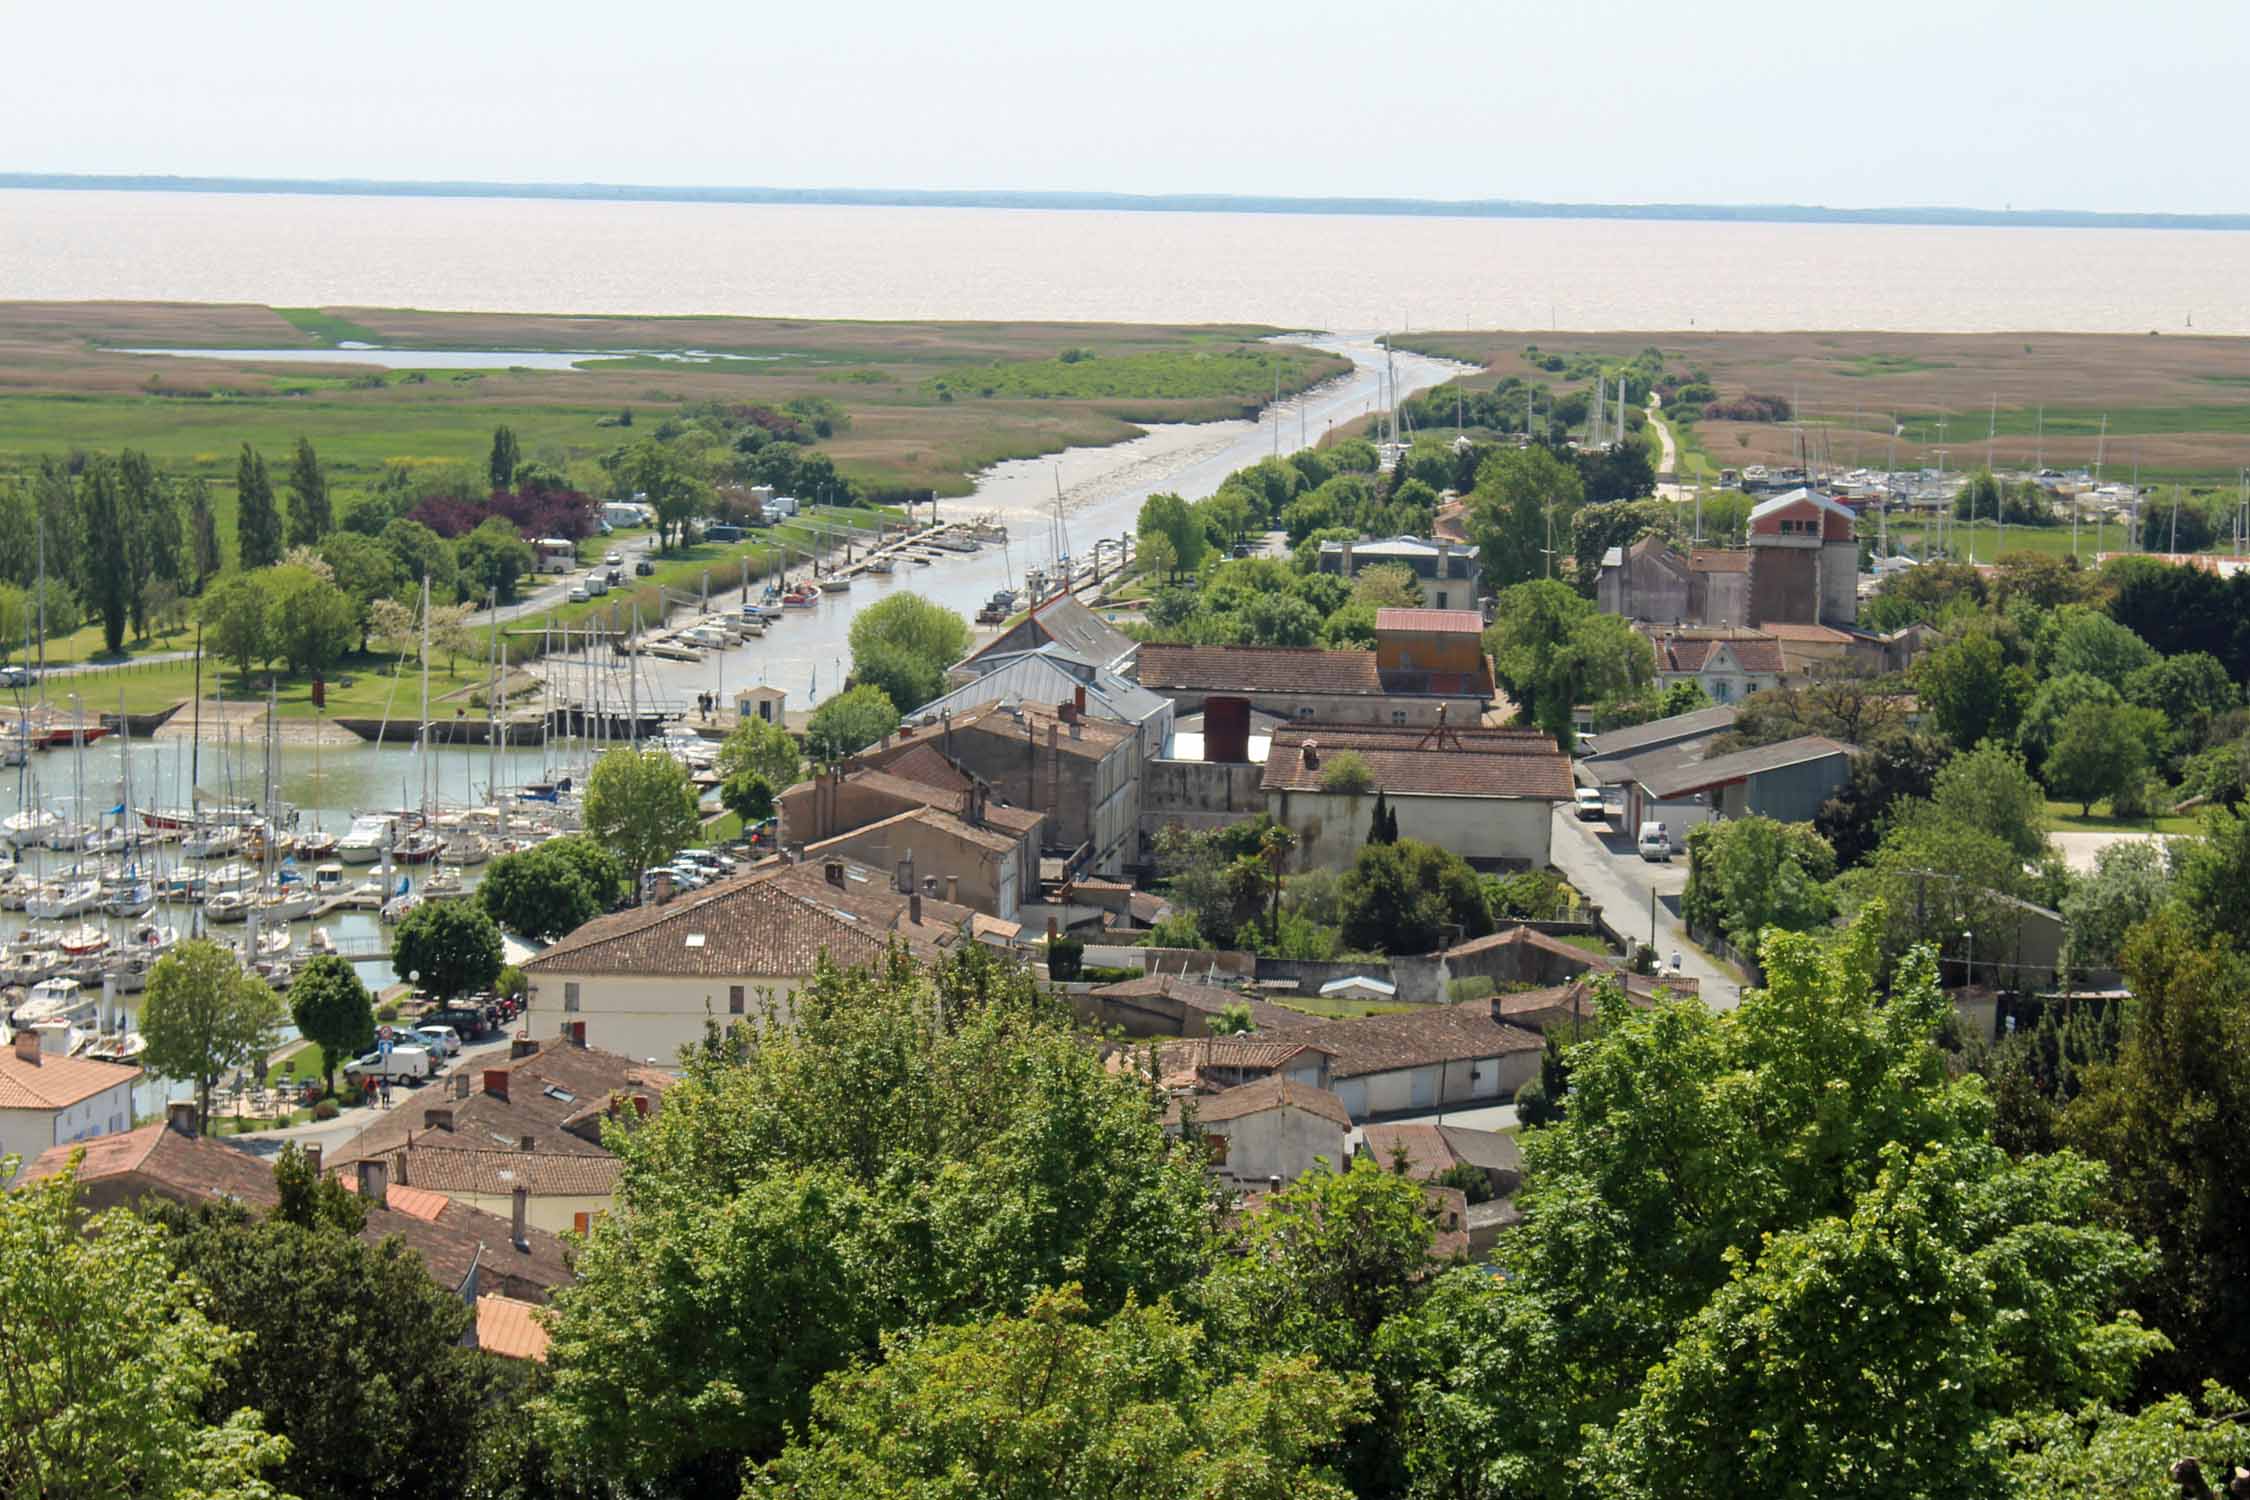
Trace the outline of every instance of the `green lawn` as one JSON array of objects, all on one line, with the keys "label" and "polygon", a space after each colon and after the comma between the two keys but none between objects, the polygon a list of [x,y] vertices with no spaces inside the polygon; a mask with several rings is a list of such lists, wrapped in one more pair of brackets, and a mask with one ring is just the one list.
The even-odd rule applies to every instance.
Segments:
[{"label": "green lawn", "polygon": [[1271,1003],[1323,1018],[1355,1018],[1367,1016],[1420,1010],[1428,1007],[1411,1003],[1363,1001],[1323,997],[1315,995],[1264,996]]},{"label": "green lawn", "polygon": [[2166,815],[2153,819],[2124,820],[2101,814],[2081,817],[2078,803],[2048,801],[2046,809],[2053,832],[2132,832],[2193,835],[2201,832],[2201,821],[2195,816]]},{"label": "green lawn", "polygon": [[[1961,560],[1989,563],[2005,552],[2027,551],[2062,556],[2073,554],[2073,532],[2068,524],[2051,527],[2008,526],[2003,537],[1997,524],[1988,519],[1972,523],[1958,521],[1945,528],[1951,554]],[[2076,535],[2076,556],[2091,567],[2099,551],[2125,550],[2130,537],[2128,529],[2114,522],[2097,526],[2089,520],[2081,523]],[[1884,533],[1895,549],[1920,557],[1925,529],[1919,524],[1893,524],[1887,526]]]}]

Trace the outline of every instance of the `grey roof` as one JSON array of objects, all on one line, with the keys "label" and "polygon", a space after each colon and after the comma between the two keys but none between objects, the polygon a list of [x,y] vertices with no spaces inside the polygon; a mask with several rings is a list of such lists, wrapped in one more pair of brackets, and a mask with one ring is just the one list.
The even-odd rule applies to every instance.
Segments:
[{"label": "grey roof", "polygon": [[1847,757],[1858,753],[1855,747],[1820,736],[1805,736],[1665,770],[1653,770],[1635,777],[1652,796],[1661,799],[1785,767],[1835,757]]},{"label": "grey roof", "polygon": [[1709,737],[1725,732],[1732,727],[1737,709],[1732,706],[1718,706],[1656,720],[1639,725],[1594,734],[1598,754],[1587,759],[1610,759],[1630,756],[1639,751],[1700,736]]},{"label": "grey roof", "polygon": [[[1441,548],[1439,543],[1408,535],[1401,535],[1385,539],[1361,541],[1350,543],[1354,558],[1392,556],[1433,558],[1439,555]],[[1322,541],[1320,551],[1324,554],[1340,554],[1347,544],[1334,540]],[[1460,543],[1444,542],[1444,549],[1455,555],[1475,549]]]},{"label": "grey roof", "polygon": [[1852,511],[1829,496],[1805,487],[1799,487],[1772,497],[1753,508],[1749,518],[1754,520],[1808,498],[1823,509],[1848,519],[1857,520]]},{"label": "grey roof", "polygon": [[1088,714],[1135,726],[1170,707],[1169,699],[1052,644],[1034,651],[1008,653],[986,660],[978,677],[914,712],[916,720],[950,711],[956,714],[1005,699],[1040,704],[1070,703],[1077,688],[1085,688]]},{"label": "grey roof", "polygon": [[1138,642],[1104,621],[1074,595],[1065,592],[1033,607],[1026,621],[958,664],[963,669],[982,672],[984,663],[997,656],[1014,654],[1020,647],[1011,646],[994,650],[1026,628],[1044,642],[1060,644],[1081,658],[1103,666],[1116,666],[1138,650]]}]

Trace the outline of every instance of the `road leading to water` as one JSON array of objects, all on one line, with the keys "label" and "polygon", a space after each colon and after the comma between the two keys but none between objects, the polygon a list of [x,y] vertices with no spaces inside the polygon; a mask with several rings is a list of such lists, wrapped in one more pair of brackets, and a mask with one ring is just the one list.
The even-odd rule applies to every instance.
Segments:
[{"label": "road leading to water", "polygon": [[[1384,355],[1373,335],[1307,335],[1289,340],[1350,357],[1355,370],[1247,421],[1153,426],[1140,438],[1104,447],[1068,449],[1051,457],[1006,462],[983,472],[972,495],[939,502],[940,520],[995,515],[1009,527],[1010,542],[921,568],[902,562],[893,575],[857,577],[848,593],[828,593],[813,610],[791,612],[760,638],[692,664],[640,658],[642,691],[670,701],[716,691],[723,700],[744,686],[766,683],[786,690],[789,710],[802,710],[835,691],[849,666],[849,623],[857,611],[897,590],[910,590],[969,617],[999,588],[1021,586],[1026,565],[1048,563],[1058,550],[1084,555],[1097,538],[1130,534],[1143,500],[1163,491],[1196,500],[1214,492],[1227,475],[1277,451],[1288,453],[1337,426],[1376,410]],[[1398,387],[1404,395],[1436,385],[1464,368],[1451,362],[1403,353],[1394,357]],[[1058,487],[1063,501],[1059,526],[1055,514]]]}]

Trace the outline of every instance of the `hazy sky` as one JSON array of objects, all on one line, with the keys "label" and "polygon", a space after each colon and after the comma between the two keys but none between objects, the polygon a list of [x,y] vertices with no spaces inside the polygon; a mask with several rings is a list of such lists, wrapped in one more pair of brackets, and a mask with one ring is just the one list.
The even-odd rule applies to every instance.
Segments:
[{"label": "hazy sky", "polygon": [[1734,1],[1721,5],[1590,0],[1249,5],[1217,0],[793,4],[436,0],[181,4],[7,1],[0,11],[13,61],[0,94],[0,170],[798,186],[1075,189],[1128,191],[2222,211],[2250,210],[2242,161],[2242,60],[2250,54],[2250,4],[2049,0]]}]

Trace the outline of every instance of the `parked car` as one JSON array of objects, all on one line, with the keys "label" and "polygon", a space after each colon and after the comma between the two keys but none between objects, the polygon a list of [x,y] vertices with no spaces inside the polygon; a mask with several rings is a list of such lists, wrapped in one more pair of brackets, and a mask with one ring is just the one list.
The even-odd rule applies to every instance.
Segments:
[{"label": "parked car", "polygon": [[1640,856],[1647,862],[1669,862],[1672,851],[1670,836],[1664,823],[1652,821],[1641,823],[1637,838],[1637,845]]},{"label": "parked car", "polygon": [[582,583],[571,586],[567,596],[568,602],[573,603],[588,602],[591,596],[587,587]]},{"label": "parked car", "polygon": [[1581,820],[1600,821],[1606,818],[1607,810],[1602,792],[1598,788],[1578,787],[1574,795],[1576,813]]},{"label": "parked car", "polygon": [[606,578],[599,573],[589,574],[585,586],[587,594],[591,597],[599,597],[607,594],[610,586]]},{"label": "parked car", "polygon": [[24,687],[34,685],[37,675],[31,667],[11,665],[0,668],[0,687]]},{"label": "parked car", "polygon": [[637,576],[652,576],[655,570],[654,562],[644,557],[635,561],[634,570]]},{"label": "parked car", "polygon": [[623,560],[622,554],[616,550],[610,550],[605,556],[604,561],[606,565],[614,566],[622,564]]},{"label": "parked car", "polygon": [[453,1027],[446,1025],[434,1025],[426,1023],[415,1028],[414,1034],[429,1040],[433,1050],[448,1058],[459,1054],[462,1048],[462,1039]]},{"label": "parked car", "polygon": [[431,1012],[424,1016],[421,1024],[426,1028],[449,1028],[465,1041],[476,1040],[497,1029],[497,1016],[486,1006],[472,1003],[451,1005]]},{"label": "parked car", "polygon": [[353,1080],[388,1077],[394,1081],[418,1082],[436,1075],[437,1063],[430,1047],[394,1043],[386,1049],[382,1046],[345,1064],[344,1075]]}]

